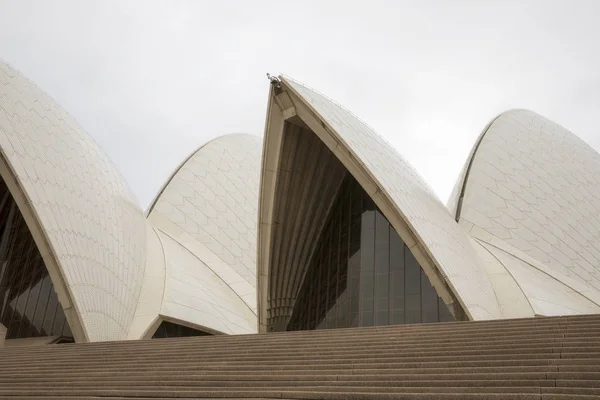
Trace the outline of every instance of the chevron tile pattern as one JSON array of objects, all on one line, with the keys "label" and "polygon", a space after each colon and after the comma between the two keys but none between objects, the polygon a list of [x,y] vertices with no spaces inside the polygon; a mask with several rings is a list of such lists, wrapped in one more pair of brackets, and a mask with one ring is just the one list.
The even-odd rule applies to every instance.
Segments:
[{"label": "chevron tile pattern", "polygon": [[[181,248],[171,245],[168,252],[165,246],[166,272],[165,298],[161,311],[163,315],[192,322],[226,333],[248,333],[256,331],[256,248],[258,196],[262,142],[261,137],[245,134],[223,135],[207,143],[191,155],[171,177],[150,208],[147,220],[169,238],[162,238],[163,243],[174,240]],[[202,293],[221,293],[213,298]],[[198,283],[190,286],[190,280]]]},{"label": "chevron tile pattern", "polygon": [[45,238],[49,243],[51,253],[44,256],[54,258],[63,276],[65,287],[78,311],[85,331],[90,340],[110,340],[124,337],[134,314],[144,270],[146,243],[146,232],[144,216],[124,180],[106,155],[72,118],[48,96],[7,64],[0,62],[0,151],[35,214]]},{"label": "chevron tile pattern", "polygon": [[[534,313],[544,315],[600,312],[600,155],[585,143],[564,128],[530,111],[514,110],[502,114],[488,128],[475,154],[467,177],[459,223],[498,259],[511,274],[530,300]],[[531,272],[521,272],[523,262]],[[542,284],[542,280],[552,280],[553,284]],[[559,285],[552,290],[548,289],[554,285]]]}]

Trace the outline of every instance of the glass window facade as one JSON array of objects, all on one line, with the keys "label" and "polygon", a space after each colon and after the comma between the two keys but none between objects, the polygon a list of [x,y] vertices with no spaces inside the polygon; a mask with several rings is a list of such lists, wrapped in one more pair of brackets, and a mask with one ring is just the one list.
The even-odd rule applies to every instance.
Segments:
[{"label": "glass window facade", "polygon": [[181,325],[166,321],[162,321],[152,338],[152,339],[165,338],[185,337],[196,336],[207,336],[211,335],[211,334],[195,329]]},{"label": "glass window facade", "polygon": [[358,327],[428,322],[451,321],[455,319],[438,295],[411,252],[385,217],[355,179],[347,173],[330,213],[312,258],[291,318],[286,330],[301,330]]},{"label": "glass window facade", "polygon": [[26,224],[4,181],[0,180],[0,321],[7,329],[6,339],[46,336],[62,336],[68,338],[73,338],[51,280],[40,253]]}]

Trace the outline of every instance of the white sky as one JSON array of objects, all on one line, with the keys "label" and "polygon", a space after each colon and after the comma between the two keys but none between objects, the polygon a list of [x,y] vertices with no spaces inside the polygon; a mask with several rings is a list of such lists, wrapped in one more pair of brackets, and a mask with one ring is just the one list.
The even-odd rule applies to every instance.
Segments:
[{"label": "white sky", "polygon": [[492,1],[304,0],[300,1],[152,0],[0,0],[0,57],[38,84],[82,124],[114,161],[145,208],[172,171],[190,152],[217,135],[233,132],[263,133],[268,89],[267,73],[284,73],[326,94],[352,111],[390,141],[419,171],[444,203],[477,136],[492,118],[509,108],[528,108],[562,124],[596,149],[600,149],[600,133],[596,125],[600,114],[600,1]]}]

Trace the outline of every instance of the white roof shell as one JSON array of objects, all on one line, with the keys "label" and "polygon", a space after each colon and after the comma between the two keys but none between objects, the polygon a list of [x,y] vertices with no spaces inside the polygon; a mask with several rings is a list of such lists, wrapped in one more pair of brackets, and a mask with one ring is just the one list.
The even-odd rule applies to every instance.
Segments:
[{"label": "white roof shell", "polygon": [[[165,287],[160,312],[161,319],[176,321],[184,325],[197,328],[207,332],[233,334],[250,333],[256,333],[256,315],[233,288],[213,262],[202,260],[178,241],[158,230],[164,254],[165,264]],[[254,299],[256,294],[252,292]]]},{"label": "white roof shell", "polygon": [[471,236],[478,251],[487,255],[490,277],[500,301],[504,317],[598,313],[600,309],[600,155],[585,143],[564,128],[532,112],[524,110],[511,110],[497,117],[485,130],[471,155],[449,202],[449,207],[458,213],[460,226]]},{"label": "white roof shell", "polygon": [[[267,138],[262,169],[264,198],[261,203],[260,232],[258,308],[256,281],[257,231],[261,138],[237,133],[217,138],[193,153],[175,172],[162,189],[145,217],[128,187],[112,163],[80,126],[46,94],[9,66],[0,62],[0,172],[28,225],[44,259],[68,321],[77,342],[148,337],[163,319],[217,333],[247,333],[256,331],[256,314],[266,307],[265,272],[272,204],[268,204],[275,180],[278,138]],[[449,201],[450,214],[410,165],[366,124],[328,98],[284,76],[280,81],[287,97],[278,119],[299,116],[354,176],[374,200],[418,260],[446,302],[458,301],[470,320],[541,315],[600,313],[600,155],[570,132],[530,111],[518,110],[507,112],[494,119],[481,135],[468,160]]]},{"label": "white roof shell", "polygon": [[69,115],[46,94],[8,65],[0,61],[0,173],[7,184],[32,233],[48,269],[71,329],[77,341],[94,341],[120,339],[126,336],[134,315],[140,293],[146,254],[146,230],[144,216],[123,178],[100,148]]},{"label": "white roof shell", "polygon": [[256,241],[259,175],[262,141],[260,137],[247,134],[231,134],[219,137],[207,143],[191,155],[175,172],[165,185],[149,209],[148,220],[158,233],[164,253],[166,279],[164,289],[164,296],[159,313],[164,318],[186,322],[190,326],[212,331],[233,334],[256,332]]},{"label": "white roof shell", "polygon": [[166,320],[216,333],[247,333],[256,331],[256,294],[255,285],[256,229],[261,138],[249,135],[228,135],[215,139],[201,148],[182,164],[160,192],[146,218],[124,180],[106,155],[75,121],[45,93],[5,63],[0,62],[0,175],[7,184],[40,250],[76,342],[150,338],[160,322]]},{"label": "white roof shell", "polygon": [[[293,106],[281,111],[284,117],[298,115],[342,162],[373,199],[413,253],[444,300],[449,301],[442,287],[449,287],[470,319],[476,320],[501,318],[501,311],[486,270],[466,235],[460,229],[446,208],[412,167],[379,135],[370,127],[333,101],[301,84],[286,77],[280,77],[282,90],[289,94]],[[272,174],[274,162],[271,158],[275,151],[277,138],[266,137],[274,143],[266,143],[263,165],[263,184],[261,198],[259,246],[259,270],[263,285],[268,274],[268,238],[272,217],[269,213],[273,206],[269,203],[274,187]],[[263,315],[268,305],[259,303],[259,317],[261,325],[265,324]],[[443,278],[443,283],[439,282],[438,273]],[[265,287],[258,287],[262,295]],[[267,298],[258,299],[266,303]],[[276,106],[272,101],[270,107]]]}]

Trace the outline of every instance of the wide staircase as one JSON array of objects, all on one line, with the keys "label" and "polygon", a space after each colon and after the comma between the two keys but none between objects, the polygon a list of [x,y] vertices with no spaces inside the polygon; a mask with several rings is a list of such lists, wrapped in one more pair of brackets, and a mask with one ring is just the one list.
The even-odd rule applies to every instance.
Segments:
[{"label": "wide staircase", "polygon": [[63,399],[190,398],[334,399],[600,399],[600,315],[495,321],[446,323],[280,333],[259,335],[201,337],[140,341],[50,345],[0,350],[0,398]]}]

